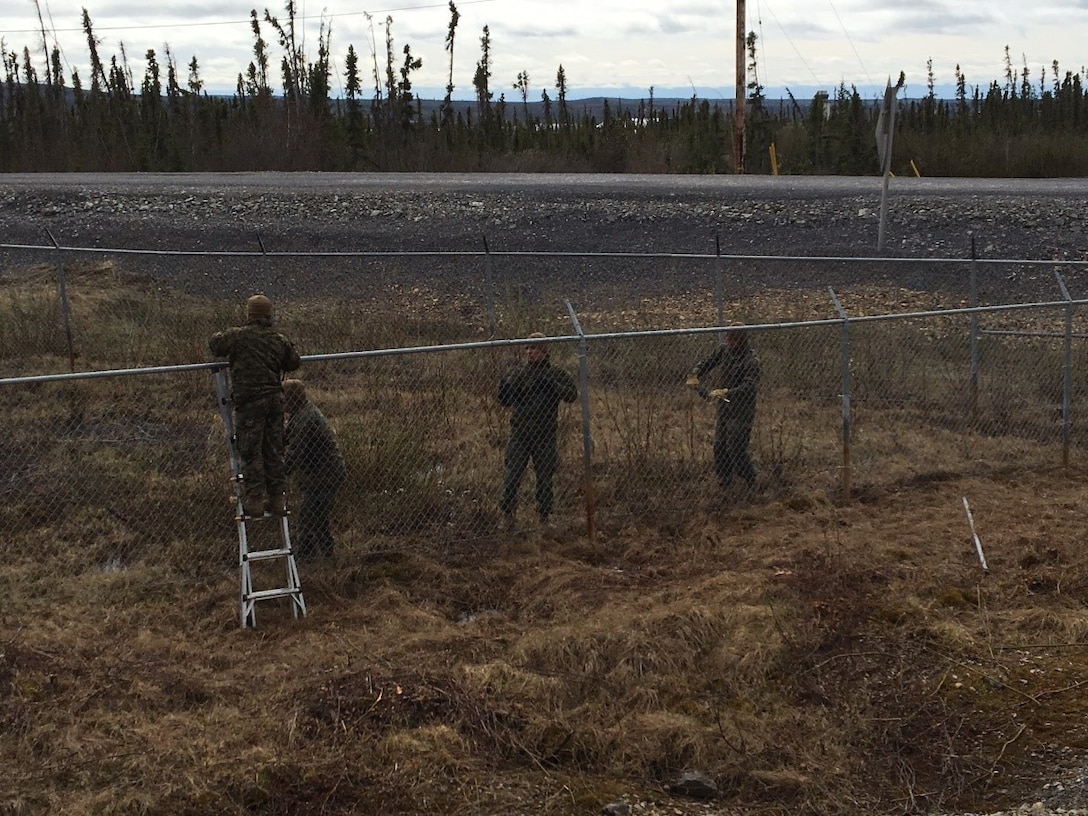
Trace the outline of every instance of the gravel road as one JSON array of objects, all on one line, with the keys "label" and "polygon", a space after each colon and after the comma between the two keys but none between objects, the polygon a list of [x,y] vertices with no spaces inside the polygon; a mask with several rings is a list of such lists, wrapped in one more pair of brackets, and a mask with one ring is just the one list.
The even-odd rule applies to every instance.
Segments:
[{"label": "gravel road", "polygon": [[[823,256],[877,256],[881,184],[874,178],[627,176],[350,175],[344,174],[251,174],[145,175],[53,174],[0,176],[0,244],[88,247],[218,252],[462,252],[518,252],[714,254],[716,237],[724,255]],[[889,198],[885,256],[904,258],[969,258],[972,233],[980,259],[1088,260],[1088,180],[991,180],[893,179]],[[187,259],[139,256],[139,268],[169,285],[203,296],[227,297],[260,287],[271,295],[340,295],[356,286],[367,265],[341,258],[291,264],[290,272],[248,259]],[[799,287],[841,284],[826,264],[812,280],[795,266],[764,269],[758,285]],[[655,284],[655,267],[628,263],[596,264],[592,273],[610,285],[640,277],[640,292]],[[584,287],[587,273],[577,262],[551,262],[526,267],[535,277]],[[429,277],[463,268],[464,260],[445,256],[428,260],[424,270]],[[1046,298],[1056,295],[1051,270],[1034,277]],[[925,287],[908,272],[899,283]]]}]

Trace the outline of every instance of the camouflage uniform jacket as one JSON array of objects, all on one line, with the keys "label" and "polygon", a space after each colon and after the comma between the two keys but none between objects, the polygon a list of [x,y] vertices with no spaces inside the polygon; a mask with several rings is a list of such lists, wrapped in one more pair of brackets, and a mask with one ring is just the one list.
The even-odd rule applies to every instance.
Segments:
[{"label": "camouflage uniform jacket", "polygon": [[271,320],[264,318],[253,318],[245,325],[214,334],[208,343],[213,355],[229,358],[233,400],[236,407],[242,407],[248,402],[282,392],[281,373],[298,369],[300,365],[300,358],[292,343],[272,327]]},{"label": "camouflage uniform jacket", "polygon": [[728,402],[719,402],[719,411],[749,422],[754,418],[758,385],[761,373],[759,358],[751,350],[741,351],[734,351],[727,344],[723,344],[712,354],[695,367],[694,372],[700,378],[716,367],[721,367],[720,387],[728,389]]},{"label": "camouflage uniform jacket", "polygon": [[308,401],[290,416],[285,429],[286,448],[284,464],[286,475],[295,474],[299,488],[304,492],[339,487],[346,480],[346,469],[344,460],[337,443],[335,435],[326,418],[314,403]]},{"label": "camouflage uniform jacket", "polygon": [[557,430],[558,402],[574,402],[578,395],[577,388],[572,377],[565,371],[551,366],[548,360],[520,363],[500,382],[498,396],[501,405],[514,408],[511,418],[511,432],[516,435],[522,433],[555,435]]}]

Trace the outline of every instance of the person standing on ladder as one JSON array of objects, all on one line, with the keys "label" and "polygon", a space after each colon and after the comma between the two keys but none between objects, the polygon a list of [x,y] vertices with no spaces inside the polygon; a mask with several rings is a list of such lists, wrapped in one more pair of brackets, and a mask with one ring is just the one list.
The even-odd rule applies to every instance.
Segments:
[{"label": "person standing on ladder", "polygon": [[282,380],[285,373],[297,370],[302,362],[292,342],[272,327],[272,303],[265,295],[255,294],[246,301],[247,324],[213,334],[208,346],[214,355],[228,358],[235,420],[235,441],[241,463],[243,514],[260,517],[266,511],[279,516],[287,515],[286,496],[287,482],[284,470],[284,397]]}]

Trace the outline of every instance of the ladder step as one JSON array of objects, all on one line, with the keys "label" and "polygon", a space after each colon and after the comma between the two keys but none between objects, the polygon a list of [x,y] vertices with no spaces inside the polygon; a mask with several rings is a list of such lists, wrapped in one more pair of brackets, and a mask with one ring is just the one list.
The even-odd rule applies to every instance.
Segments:
[{"label": "ladder step", "polygon": [[249,593],[243,596],[245,601],[257,601],[276,598],[293,596],[297,595],[301,597],[301,588],[293,588],[286,587],[255,591]]},{"label": "ladder step", "polygon": [[285,557],[292,554],[292,550],[285,548],[276,548],[278,549],[261,550],[251,551],[244,557],[250,561],[255,561],[268,560]]}]

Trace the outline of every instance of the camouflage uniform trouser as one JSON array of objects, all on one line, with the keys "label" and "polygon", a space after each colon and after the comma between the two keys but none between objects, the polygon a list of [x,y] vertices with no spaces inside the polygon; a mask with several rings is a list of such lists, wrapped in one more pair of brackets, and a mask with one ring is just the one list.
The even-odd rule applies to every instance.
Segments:
[{"label": "camouflage uniform trouser", "polygon": [[756,473],[749,454],[749,443],[753,422],[745,416],[736,417],[720,411],[717,418],[713,448],[715,470],[719,483],[724,487],[728,487],[733,477],[737,476],[743,479],[750,488],[756,485]]},{"label": "camouflage uniform trouser", "polygon": [[332,556],[335,544],[331,529],[331,517],[339,484],[331,484],[302,490],[297,519],[298,536],[297,549],[300,557]]},{"label": "camouflage uniform trouser", "polygon": [[556,437],[552,434],[534,433],[512,434],[505,452],[505,470],[503,490],[500,508],[504,514],[513,514],[517,508],[519,486],[530,459],[533,463],[537,512],[542,517],[550,516],[553,509],[553,480],[558,464],[558,449]]},{"label": "camouflage uniform trouser", "polygon": [[236,446],[241,462],[243,477],[243,496],[251,498],[282,494],[286,492],[287,482],[284,473],[284,398],[282,394],[274,394],[247,403],[235,409],[235,422]]}]

